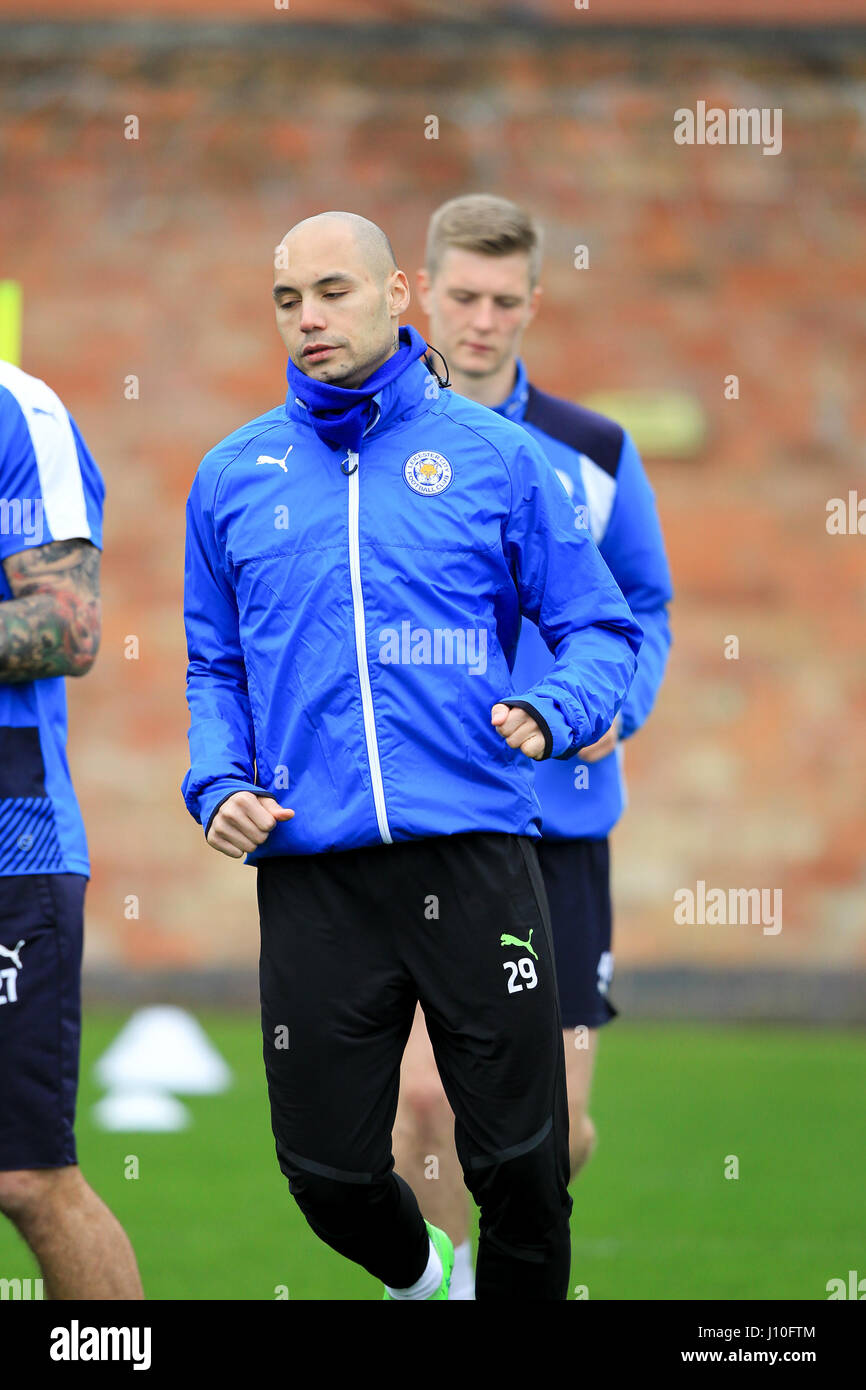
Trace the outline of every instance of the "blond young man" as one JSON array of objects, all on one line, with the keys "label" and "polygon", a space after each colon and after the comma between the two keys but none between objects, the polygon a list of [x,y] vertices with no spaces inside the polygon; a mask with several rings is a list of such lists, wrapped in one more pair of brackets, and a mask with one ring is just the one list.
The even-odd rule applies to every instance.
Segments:
[{"label": "blond young man", "polygon": [[[548,760],[536,768],[536,788],[542,807],[542,838],[537,847],[551,914],[564,1038],[569,1111],[571,1178],[578,1173],[595,1146],[596,1133],[588,1108],[599,1029],[617,1015],[608,995],[613,972],[608,834],[623,811],[622,745],[647,719],[663,677],[670,640],[667,612],[671,583],[653,495],[633,442],[616,422],[543,392],[530,383],[520,355],[521,340],[540,305],[541,232],[529,213],[512,202],[487,194],[453,199],[436,210],[429,225],[425,268],[418,272],[419,297],[430,322],[430,337],[447,361],[454,390],[520,425],[542,448],[573,504],[576,527],[588,529],[644,632],[637,674],[622,709],[602,738],[582,748],[574,760]],[[397,1168],[415,1188],[426,1216],[450,1234],[457,1250],[450,1298],[474,1297],[466,1195],[454,1154],[453,1121],[419,1009],[404,1057],[394,1143]],[[517,688],[540,677],[550,665],[550,654],[532,622],[523,624],[513,675]],[[517,971],[525,958],[514,952]]]}]

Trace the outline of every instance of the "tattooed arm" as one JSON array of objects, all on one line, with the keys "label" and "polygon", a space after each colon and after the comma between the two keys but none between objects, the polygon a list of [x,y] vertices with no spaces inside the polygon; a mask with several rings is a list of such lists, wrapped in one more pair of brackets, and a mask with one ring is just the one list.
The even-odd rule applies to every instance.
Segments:
[{"label": "tattooed arm", "polygon": [[8,556],[2,563],[13,597],[0,604],[0,684],[17,684],[48,677],[85,675],[94,663],[99,646],[101,623],[99,584],[100,551],[87,540],[75,539],[53,542]]}]

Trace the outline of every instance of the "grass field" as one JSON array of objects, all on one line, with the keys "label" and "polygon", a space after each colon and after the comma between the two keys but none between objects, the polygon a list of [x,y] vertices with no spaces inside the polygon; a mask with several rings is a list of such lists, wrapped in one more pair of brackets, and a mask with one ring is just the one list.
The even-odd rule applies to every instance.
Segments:
[{"label": "grass field", "polygon": [[[866,1276],[864,1067],[866,1039],[862,1034],[786,1029],[642,1025],[619,1022],[603,1032],[592,1111],[601,1137],[596,1155],[574,1186],[572,1287],[586,1284],[590,1299],[826,1299],[826,1282],[853,1269]],[[198,1017],[234,1071],[235,1084],[224,1096],[187,1099],[195,1122],[185,1133],[162,1135],[109,1135],[93,1128],[90,1108],[100,1094],[91,1080],[91,1066],[126,1019],[121,1015],[91,1011],[86,1018],[78,1130],[81,1165],[91,1182],[122,1220],[136,1247],[147,1294],[151,1299],[274,1299],[277,1286],[287,1286],[290,1299],[381,1299],[381,1285],[319,1243],[296,1210],[274,1159],[256,1017],[205,1013]],[[25,1277],[35,1272],[28,1253],[5,1221],[0,1227],[0,1277]],[[139,1157],[139,1179],[124,1178],[126,1156]],[[727,1155],[739,1161],[738,1179],[724,1178]]]}]

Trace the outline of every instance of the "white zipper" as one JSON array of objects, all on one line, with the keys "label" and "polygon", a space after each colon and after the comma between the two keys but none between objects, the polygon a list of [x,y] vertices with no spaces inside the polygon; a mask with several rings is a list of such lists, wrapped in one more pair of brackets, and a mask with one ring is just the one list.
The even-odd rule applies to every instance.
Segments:
[{"label": "white zipper", "polygon": [[357,664],[361,694],[366,742],[378,827],[383,843],[393,843],[388,823],[378,746],[367,656],[365,615],[361,583],[359,533],[359,454],[349,450],[347,461],[350,467],[349,478],[348,508],[350,573],[354,618]]}]

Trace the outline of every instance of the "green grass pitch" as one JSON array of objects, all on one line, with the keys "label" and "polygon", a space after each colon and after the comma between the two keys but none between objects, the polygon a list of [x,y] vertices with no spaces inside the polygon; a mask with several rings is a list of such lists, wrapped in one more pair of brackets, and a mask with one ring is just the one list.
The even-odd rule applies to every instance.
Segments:
[{"label": "green grass pitch", "polygon": [[[827,1299],[826,1282],[855,1269],[866,1276],[866,1222],[861,1192],[866,1155],[863,1085],[866,1039],[862,1034],[786,1028],[728,1028],[618,1022],[602,1032],[592,1109],[600,1140],[594,1158],[574,1184],[572,1292],[582,1284],[593,1299]],[[381,1299],[381,1285],[317,1241],[293,1204],[274,1157],[256,1017],[208,1012],[197,1016],[234,1071],[234,1086],[222,1096],[186,1099],[195,1123],[178,1135],[107,1135],[92,1126],[91,1107],[100,1094],[91,1078],[91,1067],[127,1016],[92,1010],[86,1015],[78,1127],[80,1159],[85,1175],[122,1220],[134,1243],[149,1299],[274,1299],[282,1285],[291,1300]],[[0,1221],[0,1278],[28,1277],[36,1272],[29,1254],[6,1221]],[[124,1177],[130,1154],[138,1158],[138,1179]],[[739,1178],[725,1178],[731,1155],[738,1160]]]}]

